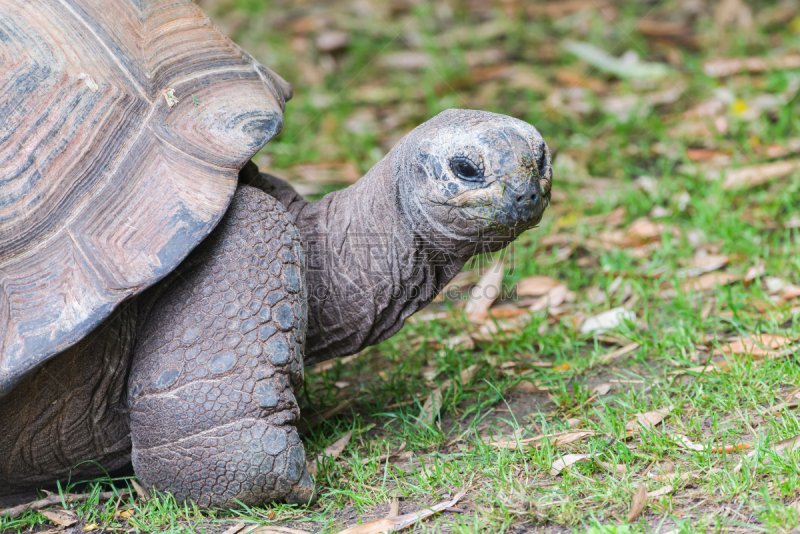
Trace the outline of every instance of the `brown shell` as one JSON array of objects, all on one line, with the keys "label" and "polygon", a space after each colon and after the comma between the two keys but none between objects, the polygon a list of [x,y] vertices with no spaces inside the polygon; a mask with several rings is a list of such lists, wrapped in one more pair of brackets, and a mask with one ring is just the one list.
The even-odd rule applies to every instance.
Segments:
[{"label": "brown shell", "polygon": [[232,198],[240,168],[281,129],[283,108],[292,88],[224,36],[190,0],[0,0],[0,397],[7,393],[27,372],[87,334],[123,300],[165,277],[216,226]]}]

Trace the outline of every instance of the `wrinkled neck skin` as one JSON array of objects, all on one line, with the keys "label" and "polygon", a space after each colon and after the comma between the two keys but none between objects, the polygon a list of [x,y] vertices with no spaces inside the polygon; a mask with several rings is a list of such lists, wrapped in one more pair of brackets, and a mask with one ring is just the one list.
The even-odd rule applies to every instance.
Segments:
[{"label": "wrinkled neck skin", "polygon": [[355,184],[343,190],[334,192],[315,202],[306,202],[287,185],[272,177],[261,175],[272,182],[270,193],[283,203],[294,217],[303,239],[306,255],[306,281],[308,290],[309,316],[305,364],[309,365],[332,358],[352,354],[386,339],[401,329],[407,318],[430,302],[461,269],[471,255],[454,254],[437,246],[413,227],[397,199],[397,190],[393,182],[393,162],[396,152],[392,151]]}]

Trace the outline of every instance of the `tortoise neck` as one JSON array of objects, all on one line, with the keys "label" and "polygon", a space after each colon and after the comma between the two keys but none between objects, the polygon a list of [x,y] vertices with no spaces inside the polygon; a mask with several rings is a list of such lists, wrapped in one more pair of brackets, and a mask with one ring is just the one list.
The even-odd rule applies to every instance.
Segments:
[{"label": "tortoise neck", "polygon": [[460,270],[464,262],[456,259],[446,266],[430,261],[430,252],[398,208],[397,191],[392,175],[394,150],[356,183],[346,189],[334,192],[315,202],[307,203],[294,214],[306,251],[306,283],[309,294],[309,327],[306,346],[305,365],[353,353],[388,338],[399,330],[409,316],[429,303],[443,286]]}]

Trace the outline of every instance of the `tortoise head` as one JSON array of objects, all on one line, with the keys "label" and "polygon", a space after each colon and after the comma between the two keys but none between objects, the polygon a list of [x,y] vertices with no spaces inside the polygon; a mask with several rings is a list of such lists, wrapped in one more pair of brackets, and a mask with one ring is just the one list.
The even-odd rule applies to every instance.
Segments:
[{"label": "tortoise head", "polygon": [[511,117],[487,112],[453,109],[441,113],[408,134],[398,145],[400,157],[394,159],[394,176],[397,186],[397,206],[420,234],[432,236],[436,242],[444,239],[460,248],[471,243],[480,244],[483,251],[500,249],[523,232],[539,223],[549,202],[552,179],[550,151],[539,132],[531,125]]}]

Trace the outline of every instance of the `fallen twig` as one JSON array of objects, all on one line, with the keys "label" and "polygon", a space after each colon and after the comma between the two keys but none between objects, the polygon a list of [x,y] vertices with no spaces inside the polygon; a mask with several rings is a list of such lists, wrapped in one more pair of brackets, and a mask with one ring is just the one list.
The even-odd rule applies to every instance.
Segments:
[{"label": "fallen twig", "polygon": [[[29,510],[37,511],[49,506],[62,504],[62,498],[64,503],[73,503],[86,501],[95,496],[95,494],[66,494],[62,495],[54,494],[45,498],[29,503],[17,506],[0,511],[0,517],[11,519],[17,518]],[[129,496],[131,492],[125,491],[119,492],[102,492],[96,495],[99,501],[106,501],[114,498],[118,496],[123,497]]]}]

